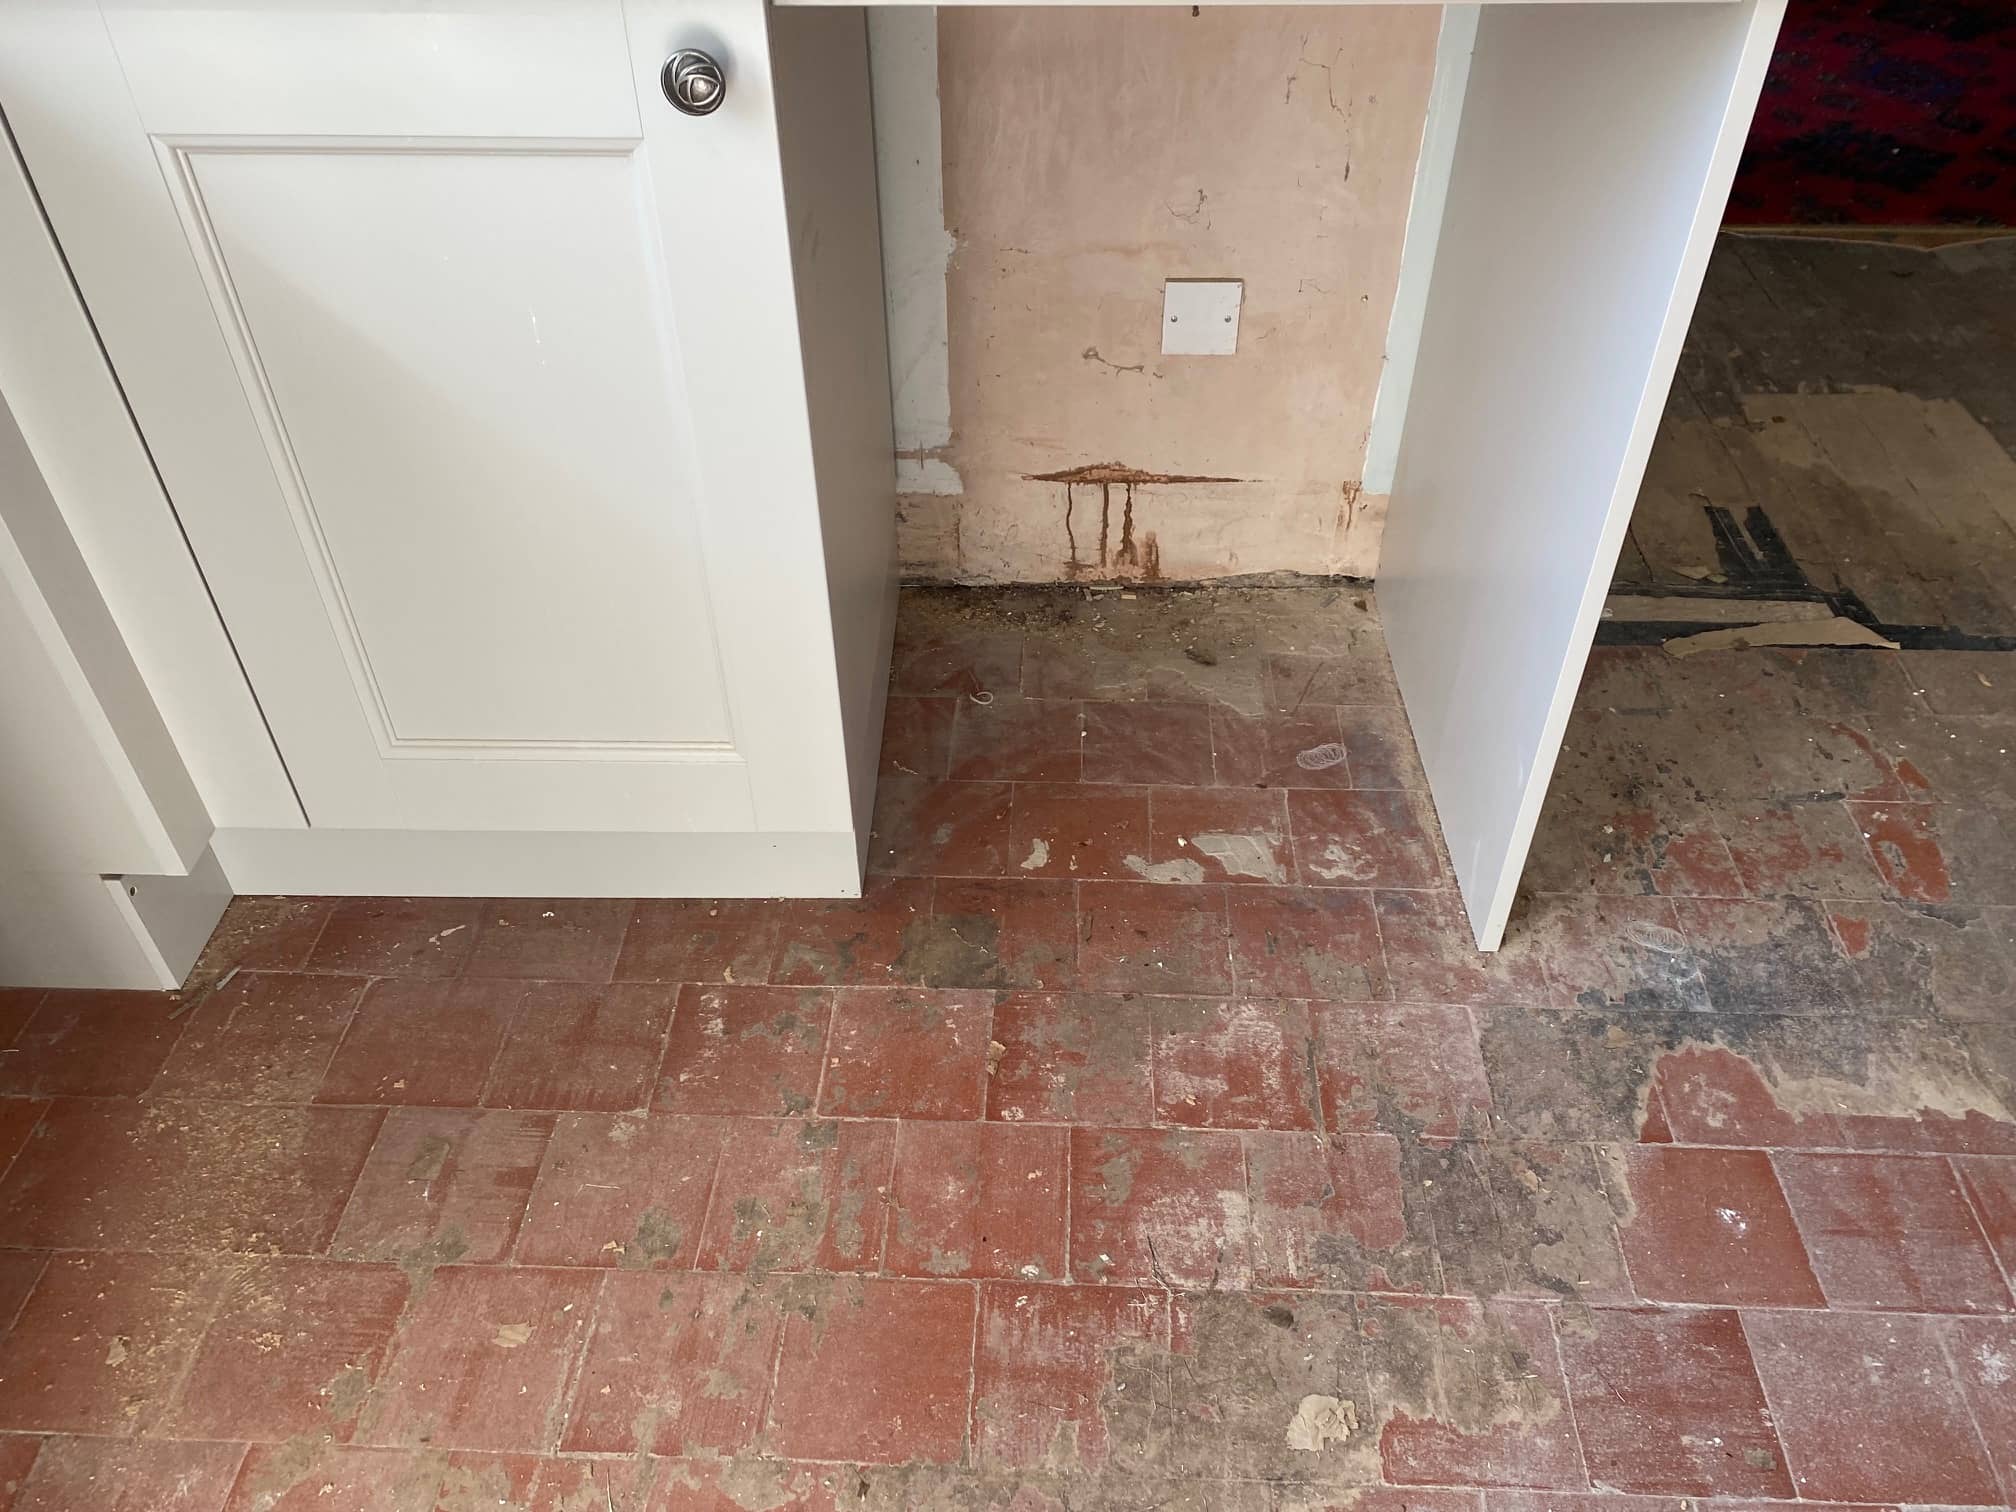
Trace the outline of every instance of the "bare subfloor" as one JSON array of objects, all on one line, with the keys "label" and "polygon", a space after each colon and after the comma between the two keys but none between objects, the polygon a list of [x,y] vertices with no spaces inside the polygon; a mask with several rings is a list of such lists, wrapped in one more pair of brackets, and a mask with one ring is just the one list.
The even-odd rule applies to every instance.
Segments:
[{"label": "bare subfloor", "polygon": [[2011,659],[1974,653],[1600,652],[1511,941],[1495,960],[1470,951],[1369,603],[1347,590],[914,595],[906,602],[869,895],[859,903],[239,901],[185,999],[0,993],[0,1507],[121,1509],[1098,1509],[1667,1512],[1787,1501],[2003,1505],[2016,1487],[2016,862]]},{"label": "bare subfloor", "polygon": [[1938,248],[1724,235],[1716,246],[1620,565],[1619,587],[1633,594],[1820,600],[1913,649],[2016,648],[2016,300],[2016,235]]}]

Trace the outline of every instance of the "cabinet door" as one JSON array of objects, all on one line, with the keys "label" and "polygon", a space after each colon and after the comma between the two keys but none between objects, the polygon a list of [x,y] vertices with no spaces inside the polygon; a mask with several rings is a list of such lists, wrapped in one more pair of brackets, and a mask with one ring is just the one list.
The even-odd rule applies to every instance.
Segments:
[{"label": "cabinet door", "polygon": [[[0,20],[0,78],[10,122],[312,825],[382,829],[734,830],[846,828],[850,819],[761,0],[18,0]],[[658,69],[681,46],[704,46],[729,72],[726,104],[705,118],[677,113],[661,93]]]}]

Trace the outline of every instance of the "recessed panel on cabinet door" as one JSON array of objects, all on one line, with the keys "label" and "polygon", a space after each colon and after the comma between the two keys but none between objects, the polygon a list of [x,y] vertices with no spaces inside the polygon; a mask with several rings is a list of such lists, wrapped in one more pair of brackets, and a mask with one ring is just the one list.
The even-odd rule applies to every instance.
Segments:
[{"label": "recessed panel on cabinet door", "polygon": [[386,757],[727,746],[731,739],[702,568],[679,383],[636,152],[624,146],[354,147],[317,143],[164,144],[178,197],[323,607],[344,651],[360,707]]}]

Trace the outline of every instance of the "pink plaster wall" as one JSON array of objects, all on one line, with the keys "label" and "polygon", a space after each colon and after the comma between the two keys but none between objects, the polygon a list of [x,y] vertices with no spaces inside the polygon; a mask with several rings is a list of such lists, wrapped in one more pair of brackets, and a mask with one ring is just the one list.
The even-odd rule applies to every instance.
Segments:
[{"label": "pink plaster wall", "polygon": [[[1210,577],[1272,570],[1374,574],[1385,501],[1358,489],[1433,67],[1439,10],[1436,6],[1203,9],[941,9],[939,45],[946,223],[957,244],[947,277],[953,439],[945,454],[964,482],[963,495],[903,499],[905,566],[916,576],[978,582]],[[1246,281],[1239,351],[1232,357],[1163,357],[1159,345],[1163,278],[1222,276]],[[1132,552],[1118,560],[1122,488],[1030,479],[1104,462],[1143,472],[1238,481],[1135,484]],[[1106,560],[1098,555],[1102,494],[1109,513]]]}]

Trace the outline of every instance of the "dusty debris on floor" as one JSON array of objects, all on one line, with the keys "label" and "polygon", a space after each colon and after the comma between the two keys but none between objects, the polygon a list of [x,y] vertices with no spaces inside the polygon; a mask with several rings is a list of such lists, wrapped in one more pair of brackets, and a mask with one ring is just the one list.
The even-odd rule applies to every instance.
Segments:
[{"label": "dusty debris on floor", "polygon": [[1529,1512],[1595,1491],[1624,1512],[1788,1501],[2003,1506],[2016,1486],[2016,845],[2016,657],[1980,652],[1598,650],[1504,952],[1472,951],[1365,590],[1256,588],[912,594],[905,599],[869,885],[861,901],[239,900],[191,984],[190,1001],[99,993],[0,994],[0,1506],[340,1509],[994,1509],[998,1512]]}]

